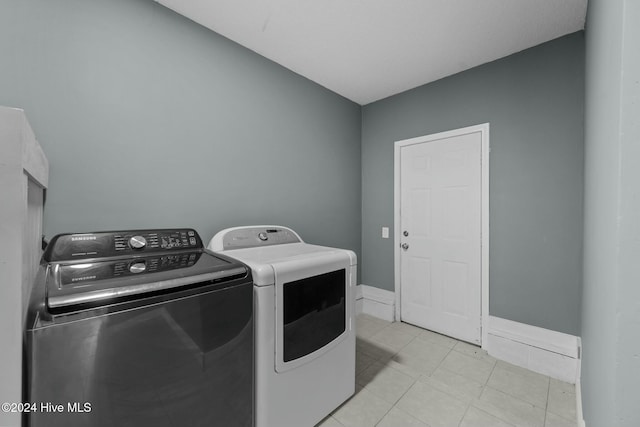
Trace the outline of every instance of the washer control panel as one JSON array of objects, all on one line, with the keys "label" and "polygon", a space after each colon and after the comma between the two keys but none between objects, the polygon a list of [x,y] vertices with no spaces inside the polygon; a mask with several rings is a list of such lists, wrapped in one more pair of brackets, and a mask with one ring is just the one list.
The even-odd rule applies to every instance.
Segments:
[{"label": "washer control panel", "polygon": [[139,257],[123,259],[115,259],[108,261],[88,262],[64,264],[59,267],[59,282],[62,287],[73,286],[85,286],[89,283],[103,280],[129,276],[140,275],[144,273],[150,273],[167,271],[190,267],[194,265],[202,256],[202,252],[196,251],[190,252],[170,253],[159,255],[158,254],[148,257]]},{"label": "washer control panel", "polygon": [[133,249],[141,249],[145,247],[147,243],[146,239],[142,236],[134,236],[129,239],[129,246]]},{"label": "washer control panel", "polygon": [[53,238],[47,247],[43,256],[47,262],[64,261],[92,258],[102,258],[118,256],[134,256],[159,252],[189,250],[201,250],[203,245],[198,233],[192,229],[160,229],[158,230],[143,230],[96,232],[58,235]]}]

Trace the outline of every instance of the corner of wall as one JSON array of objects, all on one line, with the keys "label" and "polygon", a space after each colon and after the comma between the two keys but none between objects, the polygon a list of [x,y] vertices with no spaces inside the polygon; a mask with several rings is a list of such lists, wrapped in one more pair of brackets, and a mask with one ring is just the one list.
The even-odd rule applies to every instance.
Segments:
[{"label": "corner of wall", "polygon": [[580,366],[580,337],[570,335],[489,315],[487,341],[483,345],[490,355],[499,359],[565,382],[576,384],[579,378]]},{"label": "corner of wall", "polygon": [[393,292],[370,286],[362,284],[356,287],[356,314],[363,313],[391,322],[395,321],[395,293]]}]

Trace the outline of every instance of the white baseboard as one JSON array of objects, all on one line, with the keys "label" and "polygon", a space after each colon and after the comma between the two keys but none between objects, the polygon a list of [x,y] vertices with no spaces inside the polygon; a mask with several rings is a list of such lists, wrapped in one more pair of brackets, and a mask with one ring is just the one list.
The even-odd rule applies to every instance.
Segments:
[{"label": "white baseboard", "polygon": [[395,296],[394,292],[366,285],[358,285],[356,288],[356,314],[363,313],[388,321],[395,321]]},{"label": "white baseboard", "polygon": [[[491,356],[507,362],[556,379],[574,384],[579,384],[580,376],[580,338],[575,336],[492,316],[489,316],[488,322],[487,342],[483,343],[483,347]],[[356,290],[356,313],[363,313],[389,321],[395,321],[395,296],[393,292],[366,285],[357,285]],[[582,410],[580,405],[577,409]]]},{"label": "white baseboard", "polygon": [[488,325],[487,341],[483,346],[493,357],[550,377],[574,384],[579,381],[580,367],[580,341],[578,337],[493,316],[489,316]]},{"label": "white baseboard", "polygon": [[[585,427],[583,416],[580,378],[581,372],[581,341],[579,337],[492,316],[488,317],[487,340],[482,346],[493,357],[547,376],[576,385],[576,404],[578,427]],[[395,321],[395,296],[393,292],[365,285],[357,285],[356,290],[356,314],[363,313],[389,321]]]}]

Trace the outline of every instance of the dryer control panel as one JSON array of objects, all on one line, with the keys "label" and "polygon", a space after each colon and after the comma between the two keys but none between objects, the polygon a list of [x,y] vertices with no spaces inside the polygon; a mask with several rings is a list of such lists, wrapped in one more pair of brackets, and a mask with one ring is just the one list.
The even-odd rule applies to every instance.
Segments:
[{"label": "dryer control panel", "polygon": [[250,226],[248,227],[238,227],[225,230],[215,235],[210,242],[208,248],[211,250],[218,251],[267,246],[282,244],[297,243],[303,242],[299,235],[289,228],[280,226]]},{"label": "dryer control panel", "polygon": [[48,262],[54,262],[93,258],[104,258],[120,256],[134,256],[171,251],[194,250],[203,250],[203,244],[197,232],[192,229],[160,229],[158,230],[139,230],[98,232],[67,234],[56,235],[48,245],[43,256],[44,260]]}]

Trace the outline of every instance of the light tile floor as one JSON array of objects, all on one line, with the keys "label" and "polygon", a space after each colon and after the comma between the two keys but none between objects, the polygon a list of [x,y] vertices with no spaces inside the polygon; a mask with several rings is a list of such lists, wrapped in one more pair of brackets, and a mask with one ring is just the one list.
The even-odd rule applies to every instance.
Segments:
[{"label": "light tile floor", "polygon": [[576,402],[574,386],[495,359],[478,347],[404,323],[391,323],[361,313],[357,318],[356,394],[321,422],[317,427],[520,427],[576,427]]}]

